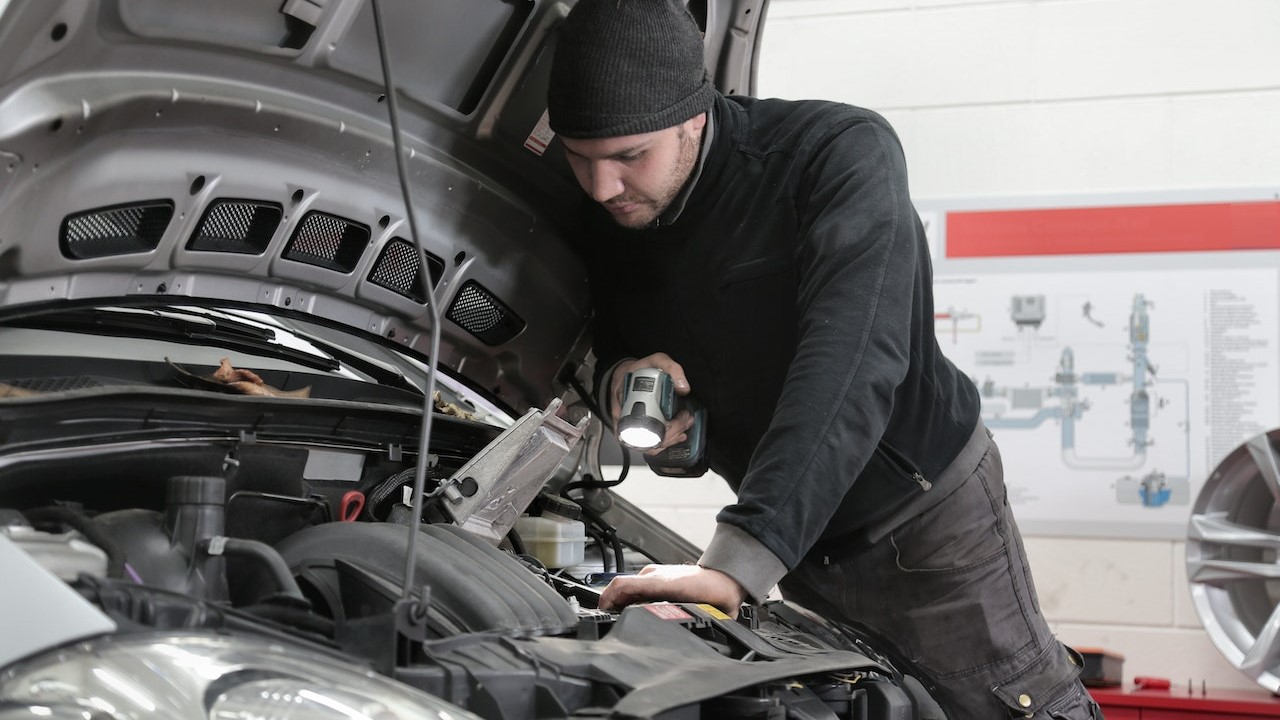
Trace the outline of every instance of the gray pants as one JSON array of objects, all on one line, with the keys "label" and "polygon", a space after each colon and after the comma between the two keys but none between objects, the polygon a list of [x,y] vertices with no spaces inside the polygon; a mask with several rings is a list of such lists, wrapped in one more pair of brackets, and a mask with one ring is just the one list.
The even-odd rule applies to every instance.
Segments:
[{"label": "gray pants", "polygon": [[1079,682],[1079,657],[1055,640],[1039,608],[1020,535],[1008,505],[999,450],[989,438],[982,438],[989,445],[975,471],[937,505],[904,522],[876,544],[851,544],[834,552],[813,553],[780,583],[784,596],[827,616],[870,631],[872,638],[891,645],[886,653],[924,684],[952,720],[1034,717],[1099,720],[1103,715]]}]

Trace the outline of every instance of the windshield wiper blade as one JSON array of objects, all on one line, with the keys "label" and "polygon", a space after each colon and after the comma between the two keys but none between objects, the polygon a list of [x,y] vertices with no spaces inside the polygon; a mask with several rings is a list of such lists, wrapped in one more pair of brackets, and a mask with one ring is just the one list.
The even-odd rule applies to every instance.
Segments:
[{"label": "windshield wiper blade", "polygon": [[165,340],[190,344],[206,344],[276,357],[319,370],[336,371],[342,364],[333,357],[317,354],[276,342],[274,330],[226,318],[214,318],[175,311],[162,311],[131,308],[103,308],[97,307],[65,310],[28,316],[6,322],[10,326]]}]

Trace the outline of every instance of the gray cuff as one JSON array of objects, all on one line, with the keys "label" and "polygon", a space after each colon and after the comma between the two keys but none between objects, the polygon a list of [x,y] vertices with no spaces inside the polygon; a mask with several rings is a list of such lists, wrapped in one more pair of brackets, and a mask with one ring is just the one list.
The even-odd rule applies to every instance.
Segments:
[{"label": "gray cuff", "polygon": [[746,591],[751,602],[760,602],[787,572],[786,566],[774,553],[752,536],[738,527],[725,523],[718,523],[712,539],[697,564],[723,572],[738,582]]}]

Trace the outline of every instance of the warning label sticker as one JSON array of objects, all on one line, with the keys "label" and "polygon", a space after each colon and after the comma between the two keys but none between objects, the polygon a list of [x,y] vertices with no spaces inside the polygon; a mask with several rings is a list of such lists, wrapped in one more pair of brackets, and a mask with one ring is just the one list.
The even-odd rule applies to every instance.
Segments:
[{"label": "warning label sticker", "polygon": [[714,618],[722,620],[730,620],[730,617],[719,609],[712,605],[708,604],[698,604],[698,607],[707,612],[707,614]]},{"label": "warning label sticker", "polygon": [[658,617],[668,620],[692,620],[693,616],[678,606],[667,603],[658,603],[641,606]]},{"label": "warning label sticker", "polygon": [[533,129],[524,143],[524,147],[535,154],[539,156],[543,155],[547,149],[555,134],[551,129],[549,123],[549,115],[547,111],[544,111]]}]

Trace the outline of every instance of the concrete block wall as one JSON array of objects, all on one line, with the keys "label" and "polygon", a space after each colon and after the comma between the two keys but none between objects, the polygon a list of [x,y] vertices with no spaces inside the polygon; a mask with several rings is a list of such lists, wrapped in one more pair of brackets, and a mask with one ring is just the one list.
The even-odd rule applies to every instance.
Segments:
[{"label": "concrete block wall", "polygon": [[[1248,0],[1217,3],[1186,0],[771,0],[759,70],[760,96],[833,99],[875,109],[895,124],[906,150],[913,196],[916,200],[1272,187],[1280,184],[1280,1]],[[1026,539],[1041,602],[1058,635],[1069,644],[1107,648],[1125,655],[1126,682],[1136,675],[1166,676],[1178,687],[1257,688],[1213,647],[1192,606],[1185,573],[1185,543],[1173,541],[1087,539],[1030,536]],[[716,510],[732,498],[719,481],[644,477],[642,471],[619,488],[700,545],[710,538]]]}]

